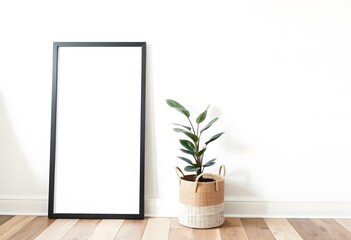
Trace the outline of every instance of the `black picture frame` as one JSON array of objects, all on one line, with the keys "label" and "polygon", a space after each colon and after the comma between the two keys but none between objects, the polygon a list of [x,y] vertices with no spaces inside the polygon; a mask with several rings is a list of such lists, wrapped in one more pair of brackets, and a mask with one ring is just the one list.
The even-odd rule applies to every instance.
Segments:
[{"label": "black picture frame", "polygon": [[99,218],[122,219],[144,219],[145,119],[146,57],[146,42],[53,42],[52,108],[51,116],[50,164],[48,218]]}]

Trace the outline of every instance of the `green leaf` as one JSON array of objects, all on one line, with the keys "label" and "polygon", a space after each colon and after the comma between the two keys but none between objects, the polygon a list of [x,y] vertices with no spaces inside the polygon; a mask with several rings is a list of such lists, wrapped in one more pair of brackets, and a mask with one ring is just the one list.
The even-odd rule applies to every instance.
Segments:
[{"label": "green leaf", "polygon": [[203,122],[206,118],[207,114],[207,109],[208,111],[209,105],[204,112],[203,112],[198,116],[196,120],[197,124],[199,124]]},{"label": "green leaf", "polygon": [[193,140],[194,143],[197,143],[199,139],[198,138],[195,134],[188,132],[184,132],[185,136],[186,135]]},{"label": "green leaf", "polygon": [[169,106],[177,110],[182,113],[187,117],[189,118],[190,117],[190,113],[186,108],[176,101],[175,100],[167,99],[166,102]]},{"label": "green leaf", "polygon": [[204,148],[198,152],[195,153],[195,156],[198,157],[202,156],[203,154],[206,150],[206,148]]},{"label": "green leaf", "polygon": [[216,118],[215,118],[208,123],[200,132],[201,133],[211,127],[211,125],[219,119],[217,116]]},{"label": "green leaf", "polygon": [[193,163],[190,159],[183,157],[178,156],[178,158],[188,163],[189,164],[193,164]]},{"label": "green leaf", "polygon": [[194,156],[195,154],[195,152],[184,149],[178,149],[184,153]]},{"label": "green leaf", "polygon": [[191,131],[191,127],[186,126],[184,125],[173,123],[174,125],[183,127],[184,128],[190,131]]},{"label": "green leaf", "polygon": [[194,134],[185,130],[178,128],[177,128],[172,129],[176,132],[180,132],[185,134],[186,135],[191,139],[192,139],[195,144],[198,140],[198,137]]},{"label": "green leaf", "polygon": [[201,168],[197,167],[196,167],[192,165],[189,165],[185,167],[184,170],[188,172],[195,172]]},{"label": "green leaf", "polygon": [[189,141],[184,139],[181,139],[179,140],[182,146],[187,150],[194,152],[196,152],[196,148],[194,144]]},{"label": "green leaf", "polygon": [[179,128],[174,128],[172,129],[176,132],[180,132],[183,133],[188,132],[186,130]]},{"label": "green leaf", "polygon": [[207,145],[211,142],[217,139],[223,134],[224,134],[224,132],[220,132],[222,133],[219,133],[211,137],[210,140],[209,140],[204,144]]},{"label": "green leaf", "polygon": [[204,164],[203,163],[203,167],[207,167],[211,166],[215,164],[216,159],[216,158],[209,161]]}]

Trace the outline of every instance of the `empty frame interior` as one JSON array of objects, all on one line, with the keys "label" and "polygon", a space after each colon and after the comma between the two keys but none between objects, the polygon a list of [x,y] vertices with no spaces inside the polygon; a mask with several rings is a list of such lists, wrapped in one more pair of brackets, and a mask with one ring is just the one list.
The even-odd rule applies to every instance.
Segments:
[{"label": "empty frame interior", "polygon": [[85,218],[143,218],[144,204],[144,136],[145,108],[145,65],[146,43],[85,43],[55,42],[54,47],[52,115],[49,202],[49,217],[56,218],[72,217]]}]

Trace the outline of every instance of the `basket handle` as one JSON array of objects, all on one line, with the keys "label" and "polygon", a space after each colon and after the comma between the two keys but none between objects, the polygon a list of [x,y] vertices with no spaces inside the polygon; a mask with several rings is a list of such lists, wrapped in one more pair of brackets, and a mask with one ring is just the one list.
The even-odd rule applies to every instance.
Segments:
[{"label": "basket handle", "polygon": [[225,165],[221,165],[219,169],[219,175],[223,177],[225,177],[226,173],[226,170]]},{"label": "basket handle", "polygon": [[218,182],[219,178],[218,175],[209,173],[203,173],[199,174],[196,178],[195,183],[195,187],[194,191],[195,193],[197,192],[198,184],[199,179],[204,176],[205,177],[209,177],[213,178],[216,182],[215,183],[215,189],[217,193],[218,191]]},{"label": "basket handle", "polygon": [[178,167],[174,168],[176,169],[176,173],[179,178],[180,179],[185,176],[181,169]]}]

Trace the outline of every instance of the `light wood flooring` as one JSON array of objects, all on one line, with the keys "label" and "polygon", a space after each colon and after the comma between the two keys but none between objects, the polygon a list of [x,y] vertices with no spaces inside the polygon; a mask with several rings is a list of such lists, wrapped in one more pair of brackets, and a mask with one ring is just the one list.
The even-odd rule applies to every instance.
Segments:
[{"label": "light wood flooring", "polygon": [[195,229],[187,228],[179,224],[177,218],[146,218],[143,220],[109,220],[59,219],[55,220],[40,216],[0,216],[0,239],[5,240],[9,239],[14,240],[27,240],[36,239],[40,240],[71,239],[107,240],[112,239],[120,240],[124,239],[129,240],[196,240],[284,240],[351,240],[351,219],[287,219],[283,218],[279,219],[273,218],[266,219],[260,218],[226,218],[224,225],[218,228],[208,229]]}]

